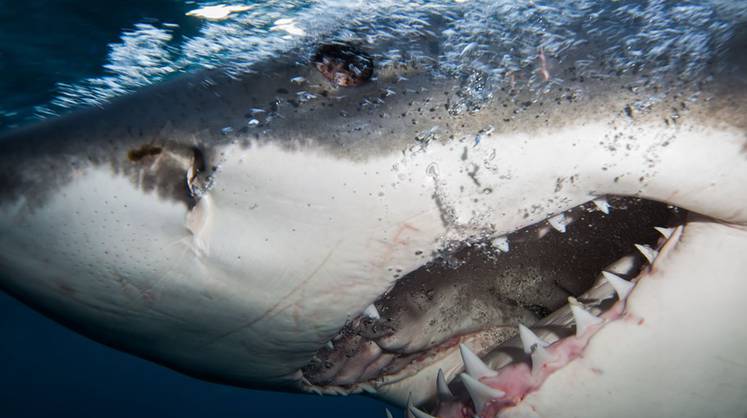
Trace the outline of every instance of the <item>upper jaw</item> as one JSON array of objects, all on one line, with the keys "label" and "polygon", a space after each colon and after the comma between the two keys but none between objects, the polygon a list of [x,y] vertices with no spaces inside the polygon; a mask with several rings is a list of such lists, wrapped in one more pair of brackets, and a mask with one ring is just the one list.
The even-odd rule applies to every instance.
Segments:
[{"label": "upper jaw", "polygon": [[590,340],[582,355],[546,380],[540,390],[528,395],[517,407],[505,411],[505,416],[524,416],[529,409],[539,416],[551,412],[555,416],[573,416],[580,408],[594,416],[628,416],[629,399],[636,399],[636,408],[648,415],[693,416],[728,416],[744,409],[747,404],[739,393],[747,381],[747,373],[733,367],[733,360],[742,357],[747,345],[747,332],[732,319],[742,317],[747,311],[734,293],[741,294],[747,287],[741,278],[747,266],[738,256],[747,248],[747,234],[744,229],[697,217],[675,233],[664,246],[650,268],[640,275],[620,318],[606,323]]},{"label": "upper jaw", "polygon": [[[582,415],[620,417],[629,416],[631,399],[635,400],[635,410],[646,416],[731,416],[747,406],[740,391],[747,379],[742,369],[732,367],[747,347],[747,332],[734,321],[723,320],[745,314],[745,309],[739,302],[739,296],[725,296],[724,288],[744,290],[745,284],[741,277],[746,264],[733,261],[747,246],[747,232],[743,229],[695,216],[685,226],[674,229],[651,266],[643,271],[635,280],[635,287],[627,294],[618,294],[619,301],[600,316],[601,322],[591,325],[586,320],[585,331],[579,331],[579,321],[576,317],[576,335],[564,333],[558,341],[557,330],[549,333],[541,325],[536,332],[547,342],[541,357],[534,353],[509,360],[494,356],[478,361],[470,349],[462,346],[462,360],[439,363],[448,378],[463,371],[475,378],[465,391],[462,384],[469,376],[454,379],[448,392],[461,393],[459,401],[450,393],[438,395],[433,414],[447,418],[471,416],[476,407],[480,417],[573,416]],[[423,385],[436,392],[436,373],[434,367],[430,377],[420,376],[408,387],[420,396]],[[523,336],[509,345],[537,341]],[[479,346],[470,345],[479,354]]]}]

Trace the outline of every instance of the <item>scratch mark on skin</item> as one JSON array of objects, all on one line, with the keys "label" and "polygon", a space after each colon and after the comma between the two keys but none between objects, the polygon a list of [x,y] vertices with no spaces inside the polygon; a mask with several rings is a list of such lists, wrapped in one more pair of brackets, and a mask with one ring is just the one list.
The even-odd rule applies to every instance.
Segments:
[{"label": "scratch mark on skin", "polygon": [[114,273],[114,279],[119,285],[124,295],[129,298],[133,298],[129,290],[131,287],[137,293],[142,301],[147,305],[154,303],[156,300],[156,296],[153,290],[152,286],[145,286],[139,285],[122,275]]},{"label": "scratch mark on skin", "polygon": [[[407,246],[410,241],[402,236],[408,231],[415,232],[419,232],[420,230],[412,225],[406,220],[398,227],[390,241],[385,241],[381,244],[385,245],[385,250],[379,262],[374,265],[378,267],[385,267],[390,261],[394,252],[398,250],[397,246]],[[430,211],[423,211],[410,218],[410,220],[418,217]]]},{"label": "scratch mark on skin", "polygon": [[[214,338],[205,345],[209,345],[213,344],[221,339],[228,337],[241,331],[250,328],[262,320],[269,319],[295,305],[298,305],[297,302],[292,302],[282,306],[284,302],[292,297],[298,292],[302,290],[317,274],[329,260],[337,248],[342,243],[339,240],[329,251],[328,253],[316,268],[303,280],[291,289],[287,294],[282,297],[273,305],[258,317],[247,322]],[[298,324],[300,317],[294,321]]]},{"label": "scratch mark on skin", "polygon": [[75,297],[77,292],[76,291],[73,287],[62,281],[57,282],[57,288],[58,288],[60,292],[69,297],[73,298]]},{"label": "scratch mark on skin", "polygon": [[406,231],[412,231],[416,232],[420,230],[413,226],[408,223],[403,223],[398,229],[393,238],[393,243],[401,245],[406,246],[409,241],[400,239],[402,234]]},{"label": "scratch mark on skin", "polygon": [[736,360],[732,359],[725,358],[721,356],[716,356],[717,359],[727,364],[747,369],[747,363],[740,362]]}]

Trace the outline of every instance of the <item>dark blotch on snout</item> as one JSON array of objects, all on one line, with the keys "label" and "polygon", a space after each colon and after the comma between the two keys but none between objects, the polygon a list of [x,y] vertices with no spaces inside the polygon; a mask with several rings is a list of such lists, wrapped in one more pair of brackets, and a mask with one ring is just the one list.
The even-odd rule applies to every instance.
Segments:
[{"label": "dark blotch on snout", "polygon": [[336,85],[344,87],[358,86],[369,80],[373,74],[373,60],[368,54],[351,45],[344,43],[331,43],[321,45],[313,57],[312,62],[322,75]]}]

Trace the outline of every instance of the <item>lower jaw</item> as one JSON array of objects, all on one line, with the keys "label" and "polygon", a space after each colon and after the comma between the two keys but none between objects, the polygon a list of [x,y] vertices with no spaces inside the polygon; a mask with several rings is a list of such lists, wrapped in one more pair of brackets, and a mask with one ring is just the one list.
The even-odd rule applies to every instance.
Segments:
[{"label": "lower jaw", "polygon": [[747,255],[747,230],[702,219],[692,219],[682,228],[681,235],[673,238],[667,243],[651,266],[639,275],[637,284],[625,303],[624,312],[619,319],[607,322],[590,338],[588,344],[579,356],[550,375],[538,390],[528,394],[514,405],[501,409],[498,416],[652,416],[702,417],[707,416],[739,416],[747,412],[747,369],[744,357],[747,352],[747,330],[739,319],[747,316],[747,307],[741,299],[747,289],[745,253]]},{"label": "lower jaw", "polygon": [[[747,306],[741,302],[747,287],[746,272],[747,232],[744,228],[692,216],[688,223],[679,228],[660,250],[655,260],[634,279],[635,286],[629,296],[602,315],[604,322],[587,334],[580,351],[558,364],[533,387],[523,385],[527,390],[516,392],[537,369],[527,374],[515,373],[517,368],[534,369],[530,354],[509,359],[499,349],[481,355],[485,364],[498,371],[498,376],[473,376],[488,387],[508,393],[479,403],[471,398],[461,382],[464,377],[454,379],[449,385],[457,397],[451,400],[437,399],[429,403],[432,415],[442,418],[482,417],[559,417],[602,416],[606,417],[655,416],[699,417],[708,416],[742,416],[747,409],[747,369],[744,357],[747,352],[747,330],[739,319],[747,315]],[[557,356],[560,347],[576,337],[571,336],[556,340],[546,348]],[[446,376],[464,371],[463,362],[450,359],[451,369],[443,368]],[[436,385],[434,376],[430,379],[422,376],[417,385]],[[552,341],[552,333],[537,333]],[[521,345],[516,341],[501,346]],[[467,341],[478,353],[479,347]],[[441,361],[437,367],[448,365]]]},{"label": "lower jaw", "polygon": [[[739,299],[747,287],[747,281],[741,279],[747,267],[740,254],[747,254],[747,233],[742,229],[702,219],[691,219],[663,248],[651,266],[644,268],[635,280],[636,286],[615,317],[608,316],[604,324],[595,331],[579,354],[546,376],[540,384],[510,399],[492,399],[490,407],[477,407],[467,395],[457,375],[464,369],[456,343],[465,342],[494,369],[513,367],[517,364],[531,365],[530,356],[515,356],[518,338],[495,349],[490,338],[478,333],[452,340],[451,347],[444,347],[434,361],[430,361],[415,374],[404,378],[391,377],[380,379],[375,389],[377,395],[402,404],[410,396],[442,418],[469,416],[478,408],[485,417],[504,416],[630,416],[630,404],[637,405],[645,416],[704,416],[715,412],[746,411],[747,404],[741,397],[747,387],[747,369],[740,356],[747,351],[747,332],[734,319],[747,314],[747,308],[742,308]],[[439,368],[443,370],[454,392],[459,394],[458,408],[439,402],[434,395],[436,375]],[[566,333],[537,332],[550,342],[573,332],[573,326],[565,321]],[[489,385],[502,390],[497,380],[483,379]],[[361,385],[356,390],[374,388]]]}]

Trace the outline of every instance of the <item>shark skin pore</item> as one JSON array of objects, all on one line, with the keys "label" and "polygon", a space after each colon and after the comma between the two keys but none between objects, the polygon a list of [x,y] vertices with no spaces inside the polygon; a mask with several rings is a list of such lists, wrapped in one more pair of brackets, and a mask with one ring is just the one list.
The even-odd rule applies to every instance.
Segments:
[{"label": "shark skin pore", "polygon": [[[101,109],[89,109],[13,132],[0,141],[0,288],[46,315],[95,340],[199,378],[246,387],[296,391],[310,391],[301,371],[315,353],[402,277],[432,261],[450,244],[505,235],[606,195],[633,196],[672,204],[697,214],[683,228],[678,242],[662,253],[630,296],[631,313],[647,318],[643,325],[620,321],[602,329],[590,342],[585,355],[558,371],[520,404],[500,412],[504,416],[575,416],[580,403],[591,416],[627,416],[633,403],[641,416],[733,416],[744,412],[745,369],[727,366],[747,351],[747,335],[736,319],[746,314],[737,297],[744,288],[747,212],[747,117],[747,93],[742,60],[729,54],[739,43],[735,41],[708,71],[688,82],[650,71],[614,73],[594,78],[571,77],[561,57],[543,58],[524,78],[541,76],[539,85],[558,78],[558,85],[540,93],[530,87],[497,89],[470,111],[454,110],[464,99],[464,79],[446,76],[419,62],[377,67],[373,79],[357,87],[335,87],[308,62],[309,50],[294,50],[239,75],[210,70],[187,74],[112,101]],[[463,368],[456,348],[418,373],[372,383],[376,395],[400,405],[425,403],[435,396],[435,374],[440,367],[452,378]],[[369,46],[375,63],[392,47],[423,47],[444,39],[436,37]],[[657,97],[641,109],[630,105],[650,95]],[[703,333],[689,339],[690,325]],[[348,392],[361,392],[365,388],[354,384]],[[705,400],[687,394],[698,390]]]}]

